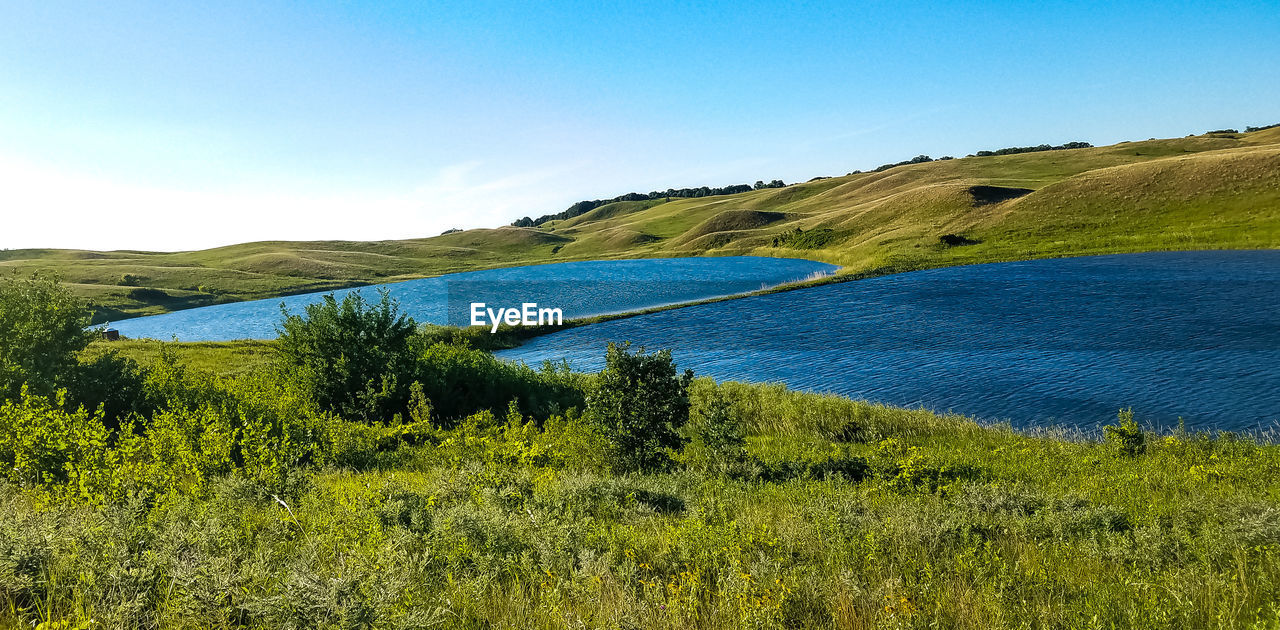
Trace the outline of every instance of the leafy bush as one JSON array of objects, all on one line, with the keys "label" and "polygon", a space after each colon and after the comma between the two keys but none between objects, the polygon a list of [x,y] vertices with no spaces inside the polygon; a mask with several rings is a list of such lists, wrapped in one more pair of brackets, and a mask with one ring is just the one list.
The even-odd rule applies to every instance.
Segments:
[{"label": "leafy bush", "polygon": [[840,234],[830,228],[821,228],[805,231],[796,227],[793,231],[785,232],[774,237],[772,241],[772,247],[786,247],[794,249],[816,249],[824,247],[836,240]]},{"label": "leafy bush", "polygon": [[151,503],[178,496],[203,496],[218,478],[228,476],[248,480],[267,492],[283,493],[304,479],[309,466],[367,467],[378,462],[381,454],[422,437],[431,428],[422,422],[384,424],[353,422],[315,409],[289,380],[265,375],[229,380],[191,371],[170,360],[147,372],[143,397],[157,408],[146,416],[132,415],[117,428],[104,423],[102,407],[95,413],[68,403],[63,390],[53,399],[23,391],[19,400],[5,402],[0,411],[0,474],[22,486],[38,486],[63,497],[98,503],[137,498]]},{"label": "leafy bush", "polygon": [[370,305],[357,290],[349,293],[339,303],[333,294],[326,295],[321,302],[305,306],[305,315],[292,315],[282,306],[284,320],[279,328],[278,350],[283,363],[293,369],[322,409],[335,412],[347,418],[369,421],[388,418],[405,408],[414,365],[411,341],[416,326],[413,320],[399,311],[398,305],[385,290],[379,290],[380,300]]},{"label": "leafy bush", "polygon": [[99,335],[99,330],[87,329],[91,316],[87,308],[65,287],[52,278],[33,276],[27,279],[9,279],[0,281],[0,398],[16,398],[24,386],[30,394],[51,397],[59,390],[63,390],[58,399],[72,408],[84,406],[91,412],[103,405],[105,423],[113,429],[129,413],[148,413],[151,409],[144,391],[144,373],[136,362],[110,352],[82,362],[77,356]]},{"label": "leafy bush", "polygon": [[610,343],[606,355],[606,365],[587,399],[587,413],[613,445],[617,468],[625,470],[652,470],[664,468],[670,464],[670,451],[681,447],[685,441],[679,432],[689,418],[689,404],[688,389],[693,377],[691,370],[678,377],[669,349],[647,355],[642,348],[634,353],[628,352],[630,343],[621,345]]},{"label": "leafy bush", "polygon": [[928,492],[946,491],[958,480],[976,477],[979,471],[971,467],[947,465],[939,462],[928,454],[921,447],[907,444],[896,438],[888,438],[878,443],[874,464],[877,474],[886,480],[889,487],[898,491],[909,491],[922,490]]},{"label": "leafy bush", "polygon": [[166,291],[160,289],[147,287],[143,287],[134,289],[128,292],[128,298],[142,302],[149,302],[154,303],[166,301],[171,297]]},{"label": "leafy bush", "polygon": [[36,275],[26,279],[0,279],[0,397],[11,398],[17,396],[25,383],[32,393],[51,396],[77,364],[76,355],[98,335],[98,331],[86,329],[90,322],[90,313],[81,301],[54,279]]},{"label": "leafy bush", "polygon": [[1104,435],[1106,440],[1117,447],[1121,454],[1130,457],[1134,457],[1146,451],[1145,434],[1141,428],[1134,419],[1132,409],[1123,409],[1118,414],[1119,425],[1104,425]]},{"label": "leafy bush", "polygon": [[976,244],[980,242],[961,235],[949,233],[939,237],[939,241],[942,245],[950,247]]},{"label": "leafy bush", "polygon": [[146,376],[144,370],[132,359],[120,356],[112,351],[81,362],[67,374],[67,401],[73,406],[84,406],[92,410],[102,405],[104,421],[110,429],[117,428],[126,417],[134,414],[146,416],[155,410],[155,404],[149,398],[146,391]]},{"label": "leafy bush", "polygon": [[582,377],[571,373],[565,366],[546,365],[539,372],[522,364],[506,363],[483,351],[441,343],[427,347],[420,355],[414,373],[442,426],[451,426],[452,422],[483,410],[501,412],[514,399],[520,408],[538,419],[547,417],[584,404]]},{"label": "leafy bush", "polygon": [[727,469],[746,460],[746,428],[732,401],[722,390],[716,389],[709,394],[698,398],[691,404],[689,421],[684,432],[688,441],[681,458],[685,465],[695,469]]},{"label": "leafy bush", "polygon": [[0,466],[9,480],[20,485],[54,484],[71,481],[80,486],[86,485],[84,476],[109,474],[106,457],[109,434],[99,413],[91,413],[82,408],[72,412],[66,411],[61,391],[54,401],[32,394],[24,388],[17,400],[0,403]]},{"label": "leafy bush", "polygon": [[573,412],[548,418],[541,427],[522,415],[513,401],[503,422],[490,411],[485,410],[468,417],[455,428],[440,435],[441,439],[435,448],[423,453],[424,462],[443,462],[457,466],[472,462],[510,466],[549,468],[599,469],[604,467],[603,454],[608,446],[595,428]]}]

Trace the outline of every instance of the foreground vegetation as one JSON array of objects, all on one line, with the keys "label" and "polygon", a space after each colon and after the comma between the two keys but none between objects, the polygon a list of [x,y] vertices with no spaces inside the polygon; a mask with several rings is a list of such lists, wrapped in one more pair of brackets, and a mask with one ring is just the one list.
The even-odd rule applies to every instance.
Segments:
[{"label": "foreground vegetation", "polygon": [[390,281],[490,267],[588,259],[741,254],[807,258],[846,266],[843,273],[853,276],[959,264],[1059,256],[1185,249],[1268,248],[1280,247],[1280,126],[1240,133],[1228,130],[1188,137],[1056,150],[1022,147],[959,159],[910,160],[900,165],[780,187],[762,184],[706,192],[751,189],[732,194],[688,197],[638,195],[591,202],[534,226],[454,231],[432,238],[370,242],[323,241],[249,243],[193,252],[163,253],[127,251],[17,250],[0,252],[0,271],[56,271],[94,305],[96,322],[216,303]]},{"label": "foreground vegetation", "polygon": [[[0,626],[255,628],[993,628],[1280,627],[1280,448],[1234,435],[1146,434],[1125,414],[1100,440],[979,425],[967,419],[758,385],[714,382],[679,374],[668,355],[611,347],[605,371],[595,376],[509,365],[436,331],[407,331],[393,304],[352,299],[318,307],[285,326],[285,338],[269,344],[94,343],[81,336],[51,347],[44,336],[6,338],[0,419]],[[47,281],[0,284],[0,324],[49,332],[88,316],[64,295],[38,309],[21,296],[58,294]],[[323,343],[339,325],[369,343]],[[51,348],[66,362],[24,363],[23,357]]]}]

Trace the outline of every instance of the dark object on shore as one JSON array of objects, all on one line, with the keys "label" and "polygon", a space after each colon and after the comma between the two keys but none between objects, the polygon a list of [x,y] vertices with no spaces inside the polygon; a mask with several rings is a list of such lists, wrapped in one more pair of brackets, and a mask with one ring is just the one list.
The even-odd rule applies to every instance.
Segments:
[{"label": "dark object on shore", "polygon": [[950,247],[956,246],[971,245],[980,243],[982,241],[974,240],[956,234],[946,234],[939,237],[939,241],[944,245]]},{"label": "dark object on shore", "polygon": [[105,329],[102,333],[102,338],[107,341],[118,341],[121,339],[118,329]]}]

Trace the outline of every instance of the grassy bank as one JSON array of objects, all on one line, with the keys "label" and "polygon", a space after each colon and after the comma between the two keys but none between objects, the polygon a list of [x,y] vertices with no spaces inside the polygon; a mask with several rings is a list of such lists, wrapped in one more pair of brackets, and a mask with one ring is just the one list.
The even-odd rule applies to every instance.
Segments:
[{"label": "grassy bank", "polygon": [[96,307],[98,322],[217,303],[399,280],[490,267],[590,259],[743,254],[808,258],[843,265],[847,274],[875,274],[949,265],[1046,257],[1184,249],[1273,248],[1280,244],[1280,127],[1243,134],[1213,134],[1076,149],[943,160],[730,195],[612,203],[573,218],[529,228],[480,229],[404,241],[256,242],[194,252],[161,253],[128,251],[16,250],[0,252],[0,271],[56,271]]},{"label": "grassy bank", "polygon": [[[745,441],[712,448],[704,435],[687,443],[664,471],[616,471],[593,430],[577,414],[530,402],[509,408],[502,393],[473,392],[466,400],[485,409],[451,417],[435,405],[391,423],[355,424],[319,412],[293,387],[266,344],[130,342],[108,345],[149,364],[147,395],[163,401],[134,436],[98,430],[37,400],[12,400],[0,408],[0,427],[27,429],[0,439],[0,455],[13,470],[0,485],[0,625],[65,622],[67,627],[450,628],[1102,628],[1275,627],[1280,610],[1280,448],[1235,436],[1117,434],[1107,441],[1021,433],[971,420],[765,386],[695,380],[689,391],[690,422],[703,427],[715,417],[740,427]],[[497,370],[483,352],[436,346],[421,359],[464,386],[489,369],[485,382],[591,389],[594,377]],[[27,474],[44,460],[8,460],[35,425],[63,427],[64,446],[46,448],[45,476]],[[96,344],[84,360],[103,354]]]}]

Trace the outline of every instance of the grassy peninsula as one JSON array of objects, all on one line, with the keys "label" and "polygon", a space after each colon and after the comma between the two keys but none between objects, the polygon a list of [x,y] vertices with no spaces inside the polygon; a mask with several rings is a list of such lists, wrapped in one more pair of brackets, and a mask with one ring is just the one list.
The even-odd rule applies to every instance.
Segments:
[{"label": "grassy peninsula", "polygon": [[494,266],[609,258],[742,254],[806,258],[844,265],[846,274],[874,274],[949,265],[1046,257],[1180,249],[1271,248],[1280,245],[1280,126],[1247,133],[1222,133],[1121,143],[1109,146],[937,160],[727,195],[620,202],[603,205],[584,214],[531,227],[475,229],[415,240],[363,242],[256,242],[200,251],[167,253],[126,251],[14,250],[0,252],[0,272],[55,271],[94,307],[97,322],[217,303],[407,279]]}]

